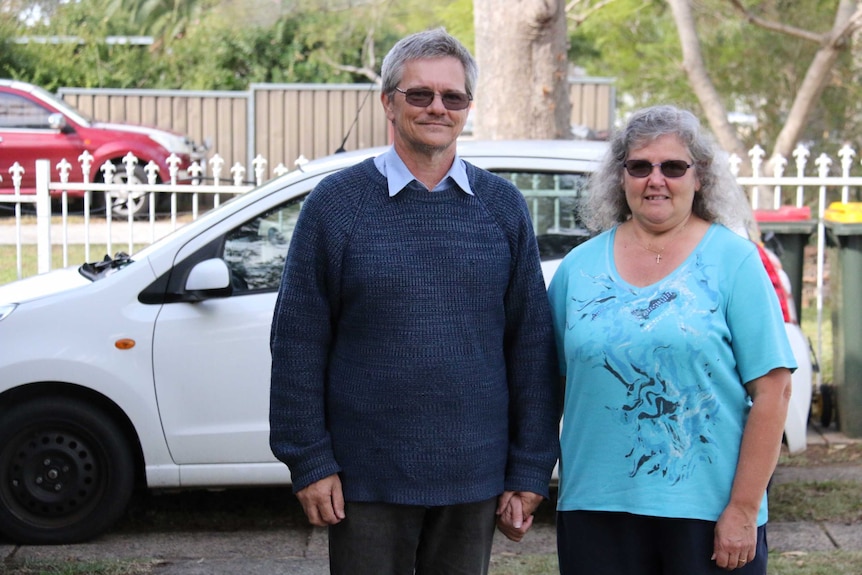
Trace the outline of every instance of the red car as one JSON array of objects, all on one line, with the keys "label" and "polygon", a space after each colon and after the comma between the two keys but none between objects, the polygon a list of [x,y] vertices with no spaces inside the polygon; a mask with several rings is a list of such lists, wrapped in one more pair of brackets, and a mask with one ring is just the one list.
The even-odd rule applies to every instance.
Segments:
[{"label": "red car", "polygon": [[[151,160],[159,167],[157,182],[170,182],[168,158],[174,153],[179,159],[179,183],[189,180],[187,170],[191,162],[203,159],[206,151],[205,146],[198,146],[188,137],[169,131],[133,125],[95,122],[44,89],[19,81],[0,79],[0,186],[0,193],[14,193],[14,176],[16,171],[21,177],[21,193],[35,193],[35,163],[38,158],[50,160],[52,173],[56,175],[57,166],[64,158],[71,166],[69,182],[83,182],[80,157],[85,150],[93,156],[89,177],[91,182],[103,182],[105,177],[101,167],[106,161],[114,164],[116,169],[110,180],[116,183],[130,181],[148,181],[144,168]],[[129,211],[146,213],[148,194],[130,198],[125,192],[112,195],[112,206],[115,214],[126,215]],[[130,179],[123,160],[131,152],[138,160]],[[16,161],[24,171],[12,169]]]}]

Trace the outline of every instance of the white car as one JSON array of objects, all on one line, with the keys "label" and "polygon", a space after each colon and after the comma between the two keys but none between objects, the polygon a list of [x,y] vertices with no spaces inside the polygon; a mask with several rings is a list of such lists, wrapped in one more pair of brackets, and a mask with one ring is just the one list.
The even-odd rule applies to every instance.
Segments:
[{"label": "white car", "polygon": [[[235,198],[130,257],[123,254],[98,262],[59,270],[0,286],[0,530],[15,542],[42,544],[82,541],[105,531],[123,512],[135,486],[162,489],[288,484],[289,472],[270,452],[268,416],[270,368],[269,331],[282,266],[302,200],[324,176],[382,151],[375,149],[339,154],[316,161]],[[459,143],[459,152],[466,160],[511,179],[526,195],[548,275],[566,252],[586,237],[577,219],[577,202],[584,192],[587,175],[606,148],[606,143],[577,141],[465,142]],[[805,429],[811,393],[809,362],[808,381],[793,398],[807,408],[788,417],[788,438]]]}]

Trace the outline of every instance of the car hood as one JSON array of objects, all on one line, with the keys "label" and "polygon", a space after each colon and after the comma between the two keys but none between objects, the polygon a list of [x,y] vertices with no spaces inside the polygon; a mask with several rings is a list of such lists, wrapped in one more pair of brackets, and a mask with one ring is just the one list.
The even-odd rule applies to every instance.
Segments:
[{"label": "car hood", "polygon": [[90,281],[79,273],[76,267],[68,267],[26,278],[0,286],[0,304],[15,303],[23,303],[85,285],[90,284]]},{"label": "car hood", "polygon": [[104,122],[94,122],[89,126],[92,128],[104,130],[122,131],[135,133],[147,136],[169,135],[174,136],[181,135],[174,132],[164,130],[145,126],[129,124],[110,123]]}]

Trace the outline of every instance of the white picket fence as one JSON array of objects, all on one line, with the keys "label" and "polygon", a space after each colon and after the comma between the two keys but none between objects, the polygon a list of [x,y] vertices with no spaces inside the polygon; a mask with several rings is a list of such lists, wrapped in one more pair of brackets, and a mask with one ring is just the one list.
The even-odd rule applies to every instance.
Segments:
[{"label": "white picket fence", "polygon": [[[816,209],[816,214],[812,214],[815,221],[816,253],[815,291],[816,311],[816,357],[823,357],[823,316],[826,252],[826,227],[825,212],[832,202],[848,203],[854,190],[857,197],[862,186],[862,177],[851,174],[857,152],[846,143],[837,153],[839,161],[837,166],[830,155],[822,153],[813,160],[815,174],[807,174],[812,154],[808,148],[800,144],[794,151],[795,175],[786,175],[789,160],[782,156],[772,157],[768,163],[773,175],[765,175],[766,162],[764,149],[757,145],[749,151],[752,175],[747,177],[737,176],[737,180],[746,190],[754,209],[778,209],[786,204],[797,207],[810,206]],[[742,159],[734,155],[730,160],[733,173],[738,174]],[[817,372],[817,384],[821,383],[822,374]],[[803,293],[795,293],[793,297],[802,298]]]},{"label": "white picket fence", "polygon": [[[9,241],[9,233],[0,234],[0,243],[15,243],[17,253],[17,278],[23,278],[22,245],[29,243],[37,244],[37,273],[44,273],[55,267],[52,261],[52,246],[59,243],[62,247],[62,267],[69,266],[68,253],[70,244],[83,244],[86,258],[90,257],[91,243],[106,244],[108,253],[112,253],[116,226],[121,223],[127,231],[127,246],[130,254],[135,244],[152,243],[162,235],[165,225],[157,218],[155,201],[148,202],[149,210],[145,222],[129,208],[126,222],[119,221],[110,209],[106,209],[104,223],[98,222],[105,232],[97,239],[91,233],[92,205],[97,194],[104,194],[104,206],[112,206],[112,195],[126,195],[131,203],[133,195],[149,194],[152,200],[157,195],[170,195],[170,230],[177,229],[178,221],[177,197],[185,194],[191,197],[191,216],[193,220],[200,214],[199,199],[202,195],[210,196],[212,206],[218,206],[224,193],[229,196],[245,192],[262,183],[269,177],[276,177],[290,171],[282,164],[277,165],[267,177],[267,160],[259,155],[253,161],[254,185],[246,183],[246,168],[237,162],[229,170],[231,178],[223,178],[224,162],[217,153],[209,159],[209,179],[213,183],[204,183],[205,166],[193,162],[188,171],[193,183],[181,184],[177,180],[179,158],[172,154],[166,161],[171,168],[167,183],[157,185],[158,167],[153,161],[144,167],[149,182],[136,184],[102,183],[89,182],[92,165],[92,156],[85,152],[78,160],[81,164],[83,175],[82,182],[69,182],[70,164],[64,160],[56,166],[56,180],[52,174],[50,163],[44,159],[36,162],[36,194],[22,194],[20,185],[23,168],[16,161],[9,170],[15,193],[0,196],[0,204],[12,204],[14,213],[14,237]],[[79,196],[83,194],[83,237],[71,238],[69,233],[75,224],[70,224],[69,208],[71,195]],[[55,216],[51,198],[60,197],[60,239],[52,232],[51,223]],[[110,182],[118,167],[109,161],[98,168],[103,173],[102,182]],[[123,160],[127,174],[130,178],[139,160],[129,152]],[[25,215],[22,207],[29,205],[35,206],[35,227]],[[296,160],[295,165],[303,163],[305,159],[301,157]]]},{"label": "white picket fence", "polygon": [[[190,172],[194,178],[207,171],[213,183],[177,184],[175,173],[171,173],[168,184],[155,184],[157,167],[153,164],[145,168],[149,181],[140,185],[68,182],[69,165],[63,162],[55,167],[56,176],[52,176],[51,166],[44,160],[37,164],[37,191],[35,195],[20,194],[0,195],[0,203],[11,203],[15,209],[14,240],[18,255],[18,278],[22,277],[22,248],[25,232],[31,234],[35,231],[39,274],[53,269],[51,245],[59,242],[63,247],[63,267],[68,265],[68,247],[71,243],[84,244],[86,257],[90,258],[92,194],[107,194],[130,191],[171,195],[171,209],[169,221],[156,217],[154,201],[149,202],[150,211],[146,219],[135,218],[130,210],[127,222],[113,218],[110,209],[106,210],[105,221],[98,224],[108,230],[100,244],[107,243],[108,253],[113,253],[113,228],[122,225],[127,232],[127,247],[131,254],[134,245],[151,243],[179,225],[176,198],[181,194],[190,194],[192,198],[192,218],[199,216],[198,197],[206,194],[213,199],[207,204],[218,205],[221,195],[243,193],[255,186],[245,183],[246,168],[238,163],[230,168],[230,178],[222,178],[223,162],[216,153],[209,161],[209,170],[204,170],[205,166],[192,166]],[[824,152],[813,159],[809,149],[800,144],[793,153],[794,169],[788,169],[789,160],[780,156],[767,162],[764,150],[756,145],[749,153],[751,176],[739,176],[741,166],[745,159],[734,156],[730,157],[730,168],[746,191],[754,209],[776,209],[787,205],[799,207],[811,206],[816,240],[816,260],[817,352],[820,357],[826,251],[826,230],[824,214],[831,201],[848,202],[862,187],[862,176],[851,175],[857,153],[847,144],[837,152],[838,162]],[[84,192],[83,238],[70,239],[67,195],[72,192]],[[266,159],[258,155],[251,166],[257,184],[288,171],[282,163],[268,173]],[[61,195],[60,240],[52,233],[52,195]],[[22,216],[22,206],[35,205],[36,221],[34,226]],[[16,163],[9,171],[14,183],[17,174],[20,181],[20,167]],[[137,160],[134,156],[126,158],[127,171],[131,171]],[[87,181],[90,168],[85,157],[81,159]],[[116,170],[115,166],[109,163],[100,167],[104,171]],[[112,180],[106,171],[104,181]],[[301,157],[294,163],[301,164],[305,160]],[[804,297],[802,293],[795,293],[796,298]]]},{"label": "white picket fence", "polygon": [[[19,186],[21,167],[16,162],[9,170],[15,189],[15,194],[0,195],[0,203],[13,204],[16,238],[23,238],[24,224],[21,206],[35,205],[38,261],[38,274],[52,269],[50,244],[59,242],[50,235],[50,223],[53,215],[51,197],[61,197],[61,231],[68,227],[68,197],[70,193],[84,194],[83,224],[88,228],[94,195],[100,193],[171,194],[170,224],[173,229],[177,225],[176,197],[181,194],[192,195],[192,219],[199,215],[198,198],[204,195],[211,196],[211,205],[218,205],[221,195],[243,193],[255,186],[246,183],[246,168],[237,162],[229,169],[230,177],[223,177],[224,163],[218,153],[208,160],[209,169],[194,163],[188,171],[194,179],[207,172],[210,183],[195,179],[191,184],[177,184],[177,171],[172,169],[166,184],[156,184],[158,168],[152,161],[145,169],[149,182],[140,184],[88,183],[92,159],[85,154],[79,159],[84,173],[83,182],[69,182],[70,165],[65,161],[55,166],[55,177],[47,160],[37,164],[37,194],[20,194]],[[779,157],[771,161],[772,176],[765,175],[765,152],[757,145],[749,153],[752,176],[737,176],[738,182],[746,189],[753,208],[778,208],[785,205],[812,206],[817,221],[818,263],[825,247],[824,212],[831,201],[848,202],[853,189],[862,188],[862,176],[851,176],[856,151],[845,145],[837,154],[840,159],[840,173],[836,173],[833,159],[824,153],[809,163],[811,152],[801,144],[793,153],[796,170],[795,175],[786,174],[787,158]],[[152,242],[157,221],[156,202],[149,202],[150,211],[145,222],[128,211],[129,245]],[[267,174],[267,160],[259,155],[253,161],[254,185],[287,172],[288,168],[281,163]],[[113,163],[107,162],[99,168],[104,174],[103,181],[109,181],[117,168]],[[730,159],[730,168],[734,174],[739,174],[743,159],[733,155]],[[130,154],[123,160],[130,175],[138,160]],[[107,209],[106,226],[118,221]],[[62,233],[60,243],[67,253],[67,234]],[[810,163],[814,163],[816,174],[806,173]],[[169,165],[175,166],[179,159],[168,158]],[[303,163],[305,158],[299,157],[294,165]],[[19,247],[25,240],[14,241]],[[18,278],[22,277],[20,260]],[[822,276],[822,269],[818,268],[818,276]]]}]

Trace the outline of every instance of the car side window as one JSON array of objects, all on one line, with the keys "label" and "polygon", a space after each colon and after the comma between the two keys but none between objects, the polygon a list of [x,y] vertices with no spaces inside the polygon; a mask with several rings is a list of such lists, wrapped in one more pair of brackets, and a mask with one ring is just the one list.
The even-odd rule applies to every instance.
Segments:
[{"label": "car side window", "polygon": [[496,174],[512,182],[524,195],[528,206],[539,245],[541,259],[554,259],[562,257],[572,248],[586,240],[590,235],[580,217],[580,205],[586,194],[588,175],[581,173],[564,173],[497,171]]},{"label": "car side window", "polygon": [[248,221],[228,233],[225,239],[223,257],[231,272],[234,293],[238,294],[261,291],[277,290],[279,285],[290,241],[299,213],[304,198],[296,198]]},{"label": "car side window", "polygon": [[15,94],[0,93],[0,129],[48,129],[50,112],[34,103],[22,97]]}]

